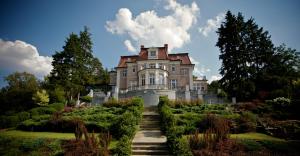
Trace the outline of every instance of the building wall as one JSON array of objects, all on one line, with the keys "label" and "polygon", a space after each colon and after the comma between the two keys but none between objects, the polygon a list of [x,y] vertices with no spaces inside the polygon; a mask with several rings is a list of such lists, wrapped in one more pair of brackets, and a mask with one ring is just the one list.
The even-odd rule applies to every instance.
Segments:
[{"label": "building wall", "polygon": [[[180,61],[158,60],[149,60],[145,61],[139,61],[136,63],[129,63],[127,64],[127,68],[118,68],[117,70],[120,75],[119,76],[119,86],[118,86],[120,90],[125,90],[133,86],[137,86],[141,84],[141,83],[138,76],[138,71],[142,69],[144,69],[144,64],[146,64],[146,68],[150,68],[149,64],[155,64],[157,69],[159,67],[159,63],[163,64],[163,69],[168,71],[168,73],[163,73],[165,77],[166,84],[170,86],[171,79],[172,80],[176,80],[178,89],[183,90],[185,90],[187,85],[189,86],[189,89],[193,89],[193,83],[191,80],[192,75],[193,67],[192,65],[182,65],[181,66]],[[156,85],[158,82],[158,75],[162,72],[158,70],[156,73]],[[149,84],[149,75],[150,74],[146,75],[146,84]],[[123,76],[123,71],[126,70],[126,77]],[[175,71],[172,70],[173,65],[175,67]],[[182,69],[187,70],[184,74]],[[135,72],[133,72],[133,68],[135,68]]]}]

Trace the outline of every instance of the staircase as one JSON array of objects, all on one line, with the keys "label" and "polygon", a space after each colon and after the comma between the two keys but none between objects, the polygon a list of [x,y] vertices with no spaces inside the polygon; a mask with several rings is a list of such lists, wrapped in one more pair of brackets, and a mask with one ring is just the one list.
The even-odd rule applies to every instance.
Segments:
[{"label": "staircase", "polygon": [[157,108],[156,106],[154,107],[146,107],[144,110],[143,114],[143,118],[140,124],[140,128],[138,132],[136,134],[132,142],[132,154],[133,156],[144,155],[169,155],[168,146],[167,148],[166,141],[166,137],[162,135],[160,128],[160,120],[159,115],[157,112]]}]

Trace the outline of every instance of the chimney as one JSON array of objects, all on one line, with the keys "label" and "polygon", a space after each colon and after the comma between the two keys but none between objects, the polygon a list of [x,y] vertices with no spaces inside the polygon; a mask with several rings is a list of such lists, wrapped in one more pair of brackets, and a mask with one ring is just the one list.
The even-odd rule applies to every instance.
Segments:
[{"label": "chimney", "polygon": [[164,47],[167,55],[168,57],[168,44],[164,44]]},{"label": "chimney", "polygon": [[144,48],[144,45],[141,45],[141,49]]},{"label": "chimney", "polygon": [[167,50],[168,48],[168,44],[164,44],[164,46]]}]

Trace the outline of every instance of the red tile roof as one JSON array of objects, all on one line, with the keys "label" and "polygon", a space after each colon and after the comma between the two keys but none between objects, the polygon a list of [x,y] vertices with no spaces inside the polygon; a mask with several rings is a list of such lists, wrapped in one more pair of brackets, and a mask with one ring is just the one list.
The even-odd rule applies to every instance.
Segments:
[{"label": "red tile roof", "polygon": [[191,64],[192,64],[189,58],[188,53],[179,53],[175,54],[169,54],[168,57],[170,61],[178,61],[176,60],[181,61],[181,63],[186,65]]},{"label": "red tile roof", "polygon": [[[163,60],[177,61],[181,61],[182,64],[188,65],[192,64],[189,58],[188,53],[182,53],[172,54],[168,54],[168,45],[166,44],[165,43],[164,47],[157,47],[158,49],[158,59]],[[150,48],[144,48],[143,44],[141,47],[141,49],[139,55],[121,56],[118,66],[119,68],[126,67],[127,67],[126,61],[127,62],[135,62],[141,60],[148,60],[148,49]]]}]

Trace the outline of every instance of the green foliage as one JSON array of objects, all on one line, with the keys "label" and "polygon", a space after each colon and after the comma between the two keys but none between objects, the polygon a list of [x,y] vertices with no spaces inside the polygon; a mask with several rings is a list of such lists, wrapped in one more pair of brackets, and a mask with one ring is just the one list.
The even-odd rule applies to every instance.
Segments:
[{"label": "green foliage", "polygon": [[[58,86],[62,86],[68,98],[75,97],[80,93],[85,91],[85,86],[92,86],[96,85],[103,84],[102,78],[106,78],[105,73],[101,63],[98,59],[93,56],[91,35],[89,32],[87,27],[85,27],[84,30],[79,33],[79,35],[72,33],[69,36],[66,40],[65,44],[61,52],[56,52],[53,56],[53,61],[52,63],[53,69],[50,74],[49,81],[51,85]],[[61,103],[61,100],[57,101]]]},{"label": "green foliage", "polygon": [[49,102],[49,96],[47,92],[45,91],[47,90],[40,90],[42,91],[37,91],[35,94],[34,93],[32,98],[36,104],[40,106],[47,106]]},{"label": "green foliage", "polygon": [[124,156],[130,156],[131,154],[131,139],[127,136],[123,136],[119,141],[117,145],[117,147],[115,151],[113,152],[117,155]]},{"label": "green foliage", "polygon": [[193,155],[189,146],[188,140],[187,139],[183,137],[178,137],[180,138],[177,138],[174,140],[175,144],[175,148],[173,149],[177,149],[174,152],[176,156],[193,156]]},{"label": "green foliage", "polygon": [[66,101],[65,92],[62,87],[58,86],[51,92],[50,93],[50,97],[53,102],[65,103]]},{"label": "green foliage", "polygon": [[48,114],[53,114],[56,110],[55,108],[47,107],[38,107],[34,108],[30,110],[29,111],[31,115],[32,116],[36,116]]},{"label": "green foliage", "polygon": [[243,101],[251,99],[258,95],[261,90],[268,93],[266,97],[259,97],[264,99],[268,97],[273,98],[280,96],[290,97],[293,95],[292,91],[294,87],[291,82],[298,79],[300,75],[299,64],[300,66],[300,58],[295,49],[288,48],[284,45],[274,48],[270,35],[261,27],[256,24],[253,18],[244,21],[244,16],[240,13],[235,15],[228,11],[225,18],[225,22],[223,22],[217,32],[219,36],[218,41],[215,45],[219,47],[221,53],[220,58],[222,61],[222,66],[219,73],[223,76],[220,82],[224,89],[231,96],[237,97],[238,101]]},{"label": "green foliage", "polygon": [[275,107],[282,108],[288,107],[290,105],[291,101],[290,99],[283,97],[278,97],[272,100],[266,100],[266,102],[275,106]]},{"label": "green foliage", "polygon": [[32,138],[28,138],[8,137],[0,135],[0,155],[49,155],[53,155],[59,156],[57,155],[62,155],[61,142],[61,140],[56,139],[52,139]]},{"label": "green foliage", "polygon": [[33,74],[30,74],[25,72],[21,73],[17,72],[6,77],[5,80],[7,81],[8,85],[7,87],[1,89],[0,99],[1,103],[0,107],[0,111],[5,112],[11,111],[15,112],[20,111],[27,110],[34,107],[34,103],[32,99],[33,94],[39,89],[39,84],[36,78]]},{"label": "green foliage", "polygon": [[64,105],[66,104],[63,103],[53,103],[48,105],[49,108],[53,108],[57,111],[62,111],[64,109]]},{"label": "green foliage", "polygon": [[254,132],[256,131],[257,121],[257,116],[254,114],[248,111],[244,111],[246,112],[242,112],[240,117],[237,122],[237,123],[239,127],[239,132],[241,133],[250,132]]},{"label": "green foliage", "polygon": [[22,143],[19,148],[21,151],[26,152],[32,151],[36,149],[41,147],[41,146],[45,145],[45,142],[47,142],[43,139],[39,138],[40,139],[30,140],[26,140],[23,142]]},{"label": "green foliage", "polygon": [[262,150],[263,146],[258,142],[254,140],[244,139],[245,140],[241,140],[241,142],[244,147],[246,151],[258,151]]},{"label": "green foliage", "polygon": [[91,103],[92,101],[92,97],[88,96],[84,96],[79,98],[84,102]]}]

